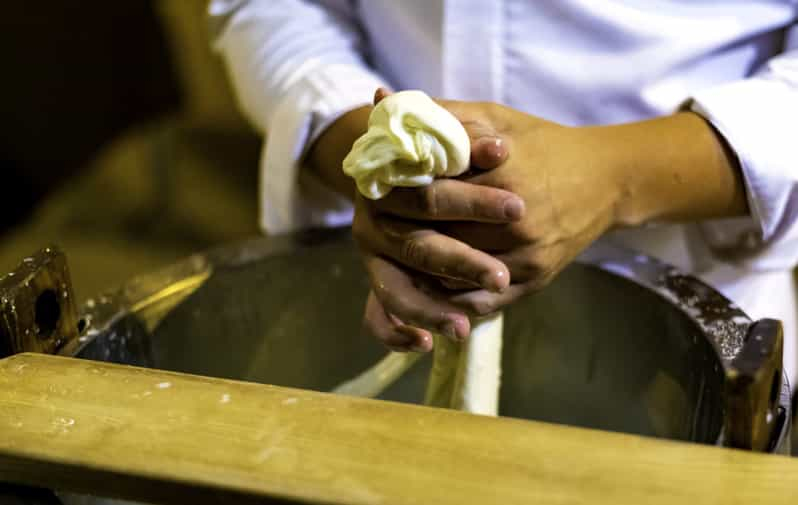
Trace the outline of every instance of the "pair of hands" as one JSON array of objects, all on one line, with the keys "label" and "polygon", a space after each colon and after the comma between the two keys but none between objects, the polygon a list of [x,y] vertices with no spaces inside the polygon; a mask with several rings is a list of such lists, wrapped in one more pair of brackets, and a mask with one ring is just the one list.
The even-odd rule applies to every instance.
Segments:
[{"label": "pair of hands", "polygon": [[[562,145],[588,147],[573,137],[578,132],[495,104],[440,101],[463,124],[471,139],[471,170],[456,179],[439,179],[422,188],[397,188],[381,200],[371,201],[356,195],[353,233],[360,247],[372,285],[364,318],[367,329],[392,350],[429,351],[432,347],[431,330],[456,340],[464,340],[470,333],[469,316],[488,315],[547,283],[571,260],[613,223],[615,195],[609,184],[598,186],[595,182],[609,180],[604,177],[586,177],[585,153]],[[591,205],[572,205],[573,201],[591,201]],[[385,95],[378,91],[376,102]]]},{"label": "pair of hands", "polygon": [[[360,196],[342,173],[339,165],[355,138],[364,132],[369,108],[355,110],[339,119],[324,133],[309,154],[309,163],[324,180],[355,199],[354,235],[362,251],[372,287],[364,316],[365,327],[387,346],[396,351],[429,351],[433,344],[430,330],[462,342],[470,333],[469,317],[487,315],[545,285],[585,248],[613,226],[633,226],[654,219],[679,220],[742,214],[746,209],[743,187],[731,156],[713,130],[698,115],[682,113],[645,122],[607,127],[566,127],[493,103],[438,101],[462,122],[471,139],[471,170],[458,178],[440,179],[422,188],[397,188],[381,200],[369,201]],[[378,89],[375,103],[387,93]]]}]

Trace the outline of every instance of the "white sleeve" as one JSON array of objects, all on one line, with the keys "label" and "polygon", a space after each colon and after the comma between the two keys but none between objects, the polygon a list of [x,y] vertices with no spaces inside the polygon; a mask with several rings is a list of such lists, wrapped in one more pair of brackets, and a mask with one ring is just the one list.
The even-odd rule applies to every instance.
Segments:
[{"label": "white sleeve", "polygon": [[752,77],[698,92],[693,96],[691,108],[703,116],[719,131],[737,155],[745,184],[751,217],[717,221],[703,224],[702,228],[709,245],[718,250],[737,250],[733,262],[754,270],[785,270],[798,265],[798,27],[793,27],[786,41],[786,52],[770,60]]},{"label": "white sleeve", "polygon": [[351,220],[352,210],[348,201],[327,188],[299,168],[305,151],[318,134],[342,114],[357,107],[370,103],[376,88],[385,84],[365,63],[364,38],[355,16],[354,2],[347,0],[211,0],[208,11],[215,47],[223,56],[240,104],[246,116],[266,138],[262,156],[260,181],[261,225],[265,231],[274,234],[310,227],[347,225]]}]

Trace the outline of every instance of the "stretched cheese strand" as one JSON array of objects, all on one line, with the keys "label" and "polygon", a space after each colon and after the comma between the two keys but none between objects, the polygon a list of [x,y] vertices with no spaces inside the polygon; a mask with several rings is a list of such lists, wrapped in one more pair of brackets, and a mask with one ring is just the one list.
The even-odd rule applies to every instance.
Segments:
[{"label": "stretched cheese strand", "polygon": [[503,326],[503,313],[497,313],[488,317],[472,321],[472,330],[469,338],[464,345],[465,349],[460,353],[450,406],[455,409],[479,414],[496,416],[498,412],[499,395],[501,372],[501,361]]},{"label": "stretched cheese strand", "polygon": [[433,363],[428,380],[424,401],[425,405],[447,408],[452,408],[457,370],[462,361],[463,345],[459,344],[444,336],[433,335],[434,340]]},{"label": "stretched cheese strand", "polygon": [[[379,102],[370,114],[367,133],[357,140],[343,162],[343,172],[354,178],[359,192],[369,199],[381,199],[397,186],[417,187],[429,184],[437,177],[454,177],[469,169],[470,145],[467,133],[460,122],[421,91],[404,91],[390,95]],[[461,345],[435,335],[433,365],[425,396],[425,404],[453,408],[489,415],[497,415],[501,352],[502,314],[473,321],[472,333],[466,344]],[[336,388],[335,392],[361,396],[376,396],[392,383],[418,359],[416,355],[391,353],[371,369]]]},{"label": "stretched cheese strand", "polygon": [[356,377],[337,386],[332,392],[338,394],[372,398],[378,396],[393,383],[420,359],[422,355],[418,353],[407,353],[391,352],[375,365]]},{"label": "stretched cheese strand", "polygon": [[[469,339],[463,344],[459,344],[439,335],[435,335],[435,347],[432,366],[424,400],[425,405],[456,409],[479,414],[496,416],[498,412],[498,393],[500,384],[503,317],[501,312],[473,322],[473,328]],[[421,358],[422,354],[392,352],[375,365],[356,377],[336,387],[333,392],[339,394],[372,398],[378,396]]]}]

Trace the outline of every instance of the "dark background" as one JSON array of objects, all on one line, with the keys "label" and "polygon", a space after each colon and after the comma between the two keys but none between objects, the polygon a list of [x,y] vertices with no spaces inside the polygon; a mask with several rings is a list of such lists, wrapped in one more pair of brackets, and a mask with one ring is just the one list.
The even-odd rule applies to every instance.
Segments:
[{"label": "dark background", "polygon": [[3,65],[0,98],[0,275],[11,270],[19,260],[41,247],[55,243],[67,253],[77,291],[84,298],[198,251],[257,234],[257,171],[261,141],[239,116],[221,61],[213,52],[206,31],[206,0],[109,0],[53,1],[38,2],[5,2],[0,20],[0,60]]},{"label": "dark background", "polygon": [[0,20],[0,60],[5,66],[0,83],[0,115],[3,119],[0,134],[0,160],[4,180],[0,186],[0,230],[5,230],[29,215],[34,205],[51,190],[85,165],[101,146],[127,127],[179,109],[181,100],[169,47],[151,1],[124,1],[82,0],[78,2],[5,2]]}]

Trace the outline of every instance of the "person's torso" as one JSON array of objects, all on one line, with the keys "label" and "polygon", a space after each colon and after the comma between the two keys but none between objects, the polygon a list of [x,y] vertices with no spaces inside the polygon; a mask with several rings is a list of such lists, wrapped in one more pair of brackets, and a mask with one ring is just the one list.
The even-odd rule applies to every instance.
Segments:
[{"label": "person's torso", "polygon": [[526,0],[367,0],[356,4],[369,42],[371,63],[399,89],[415,88],[450,99],[495,101],[548,119],[570,125],[603,124],[637,120],[672,111],[696,90],[748,76],[764,61],[781,50],[784,30],[796,17],[796,0],[560,0],[553,2]]}]

